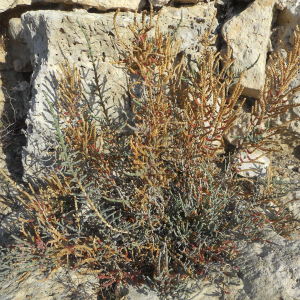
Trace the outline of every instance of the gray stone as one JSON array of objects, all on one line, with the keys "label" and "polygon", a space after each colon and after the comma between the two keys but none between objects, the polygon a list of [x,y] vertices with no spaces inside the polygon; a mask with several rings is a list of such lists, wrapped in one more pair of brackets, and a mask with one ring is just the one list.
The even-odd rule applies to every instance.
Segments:
[{"label": "gray stone", "polygon": [[62,299],[87,299],[94,300],[98,299],[95,291],[96,291],[99,286],[97,275],[89,274],[91,275],[82,275],[77,271],[70,270],[60,267],[52,277],[48,278],[42,272],[38,270],[32,274],[31,274],[24,280],[20,282],[9,281],[4,285],[3,283],[0,288],[1,300],[12,300],[10,299],[18,300],[27,299],[36,300],[41,299],[45,300]]},{"label": "gray stone", "polygon": [[21,19],[19,18],[13,18],[9,20],[9,26],[8,30],[9,34],[12,39],[16,39],[21,41],[25,41],[22,38],[22,30]]},{"label": "gray stone", "polygon": [[66,4],[72,4],[83,5],[81,6],[87,9],[91,8],[95,8],[100,11],[105,11],[113,9],[119,9],[117,8],[133,11],[142,9],[146,3],[146,1],[144,0],[43,0],[46,2]]},{"label": "gray stone", "polygon": [[[190,54],[193,56],[197,56],[198,52],[202,50],[203,48],[202,44],[199,41],[198,37],[201,38],[206,31],[211,25],[212,20],[216,9],[213,2],[206,4],[200,3],[193,6],[177,8],[173,7],[163,7],[159,24],[162,29],[167,30],[174,30],[180,22],[182,16],[183,18],[179,28],[178,29],[175,36],[177,38],[182,38],[182,43],[178,52],[185,51],[186,55]],[[212,37],[217,34],[216,30],[218,25],[218,21],[216,19],[212,27]],[[217,38],[215,45],[213,45],[215,50],[217,44],[219,41]]]},{"label": "gray stone", "polygon": [[[244,177],[254,177],[263,176],[267,174],[267,170],[270,164],[270,160],[264,155],[265,153],[258,149],[257,149],[251,153],[249,153],[245,150],[241,151],[238,156],[237,159],[237,164],[238,162],[237,169],[239,170],[238,174]],[[255,149],[249,149],[249,151],[253,150]]]},{"label": "gray stone", "polygon": [[67,4],[80,5],[87,9],[91,8],[95,8],[101,11],[105,11],[113,9],[119,9],[117,8],[124,9],[134,11],[137,9],[142,9],[147,2],[144,0],[1,0],[0,5],[0,13],[1,13],[9,9],[15,8],[16,6],[25,5],[30,5],[36,2],[45,2],[56,3]]},{"label": "gray stone", "polygon": [[239,73],[253,65],[246,73],[241,83],[244,88],[243,95],[251,97],[258,98],[260,94],[260,90],[264,83],[265,79],[265,69],[269,40],[271,33],[271,24],[273,16],[273,8],[276,0],[257,0],[252,3],[243,11],[239,14],[235,16],[225,23],[222,29],[222,35],[225,40],[227,35],[229,44],[233,52],[233,56],[236,60],[233,68],[236,73]]},{"label": "gray stone", "polygon": [[279,299],[300,299],[300,287],[299,283],[300,269],[300,241],[290,241],[283,238],[270,231],[269,238],[270,243],[242,243],[239,249],[241,252],[241,257],[239,261],[241,265],[240,277],[242,278],[244,285],[244,290],[249,298],[249,299],[254,300],[264,299],[268,300]]},{"label": "gray stone", "polygon": [[14,69],[15,71],[20,72],[31,72],[32,70],[32,68],[30,60],[29,61],[28,56],[23,56],[13,61]]}]

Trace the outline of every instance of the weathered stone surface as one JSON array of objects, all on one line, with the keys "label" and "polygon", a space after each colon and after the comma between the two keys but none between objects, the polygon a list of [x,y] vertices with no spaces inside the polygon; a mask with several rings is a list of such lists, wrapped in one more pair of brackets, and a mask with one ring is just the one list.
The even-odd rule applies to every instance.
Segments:
[{"label": "weathered stone surface", "polygon": [[241,254],[241,277],[244,283],[244,290],[249,298],[249,299],[254,300],[264,299],[268,300],[279,299],[300,299],[300,287],[299,283],[300,271],[300,241],[289,241],[279,236],[274,233],[270,232],[269,243],[264,244],[262,243],[244,243],[240,246]]},{"label": "weathered stone surface", "polygon": [[13,18],[9,20],[9,25],[8,32],[10,36],[10,38],[14,39],[18,39],[21,38],[22,29],[21,20],[20,18]]},{"label": "weathered stone surface", "polygon": [[[43,168],[39,163],[43,160],[47,160],[48,156],[48,149],[53,146],[49,137],[52,127],[52,117],[47,110],[48,105],[43,94],[43,90],[48,94],[51,101],[55,102],[56,96],[55,92],[57,71],[59,62],[63,62],[65,58],[69,60],[71,65],[75,62],[85,78],[85,83],[90,83],[91,79],[93,75],[88,70],[91,66],[87,53],[88,49],[84,35],[76,21],[78,19],[89,36],[96,58],[99,59],[99,65],[101,72],[100,82],[107,81],[105,88],[110,90],[105,96],[111,96],[108,106],[121,103],[123,106],[124,102],[123,96],[126,92],[126,77],[120,68],[113,67],[109,62],[115,59],[118,60],[118,53],[114,44],[112,37],[115,33],[113,25],[113,14],[99,15],[89,13],[82,11],[74,13],[67,13],[51,11],[45,11],[31,12],[27,13],[22,16],[22,23],[24,30],[24,36],[27,42],[30,52],[31,63],[35,68],[32,76],[33,86],[33,96],[30,102],[30,109],[28,113],[27,120],[28,129],[27,134],[28,145],[25,151],[24,159],[25,177],[27,171],[32,170],[38,177]],[[125,13],[123,17],[124,22],[129,22],[129,18]]]},{"label": "weathered stone surface", "polygon": [[[126,93],[128,89],[126,74],[121,69],[109,62],[120,59],[120,55],[115,45],[115,32],[113,22],[114,13],[109,13],[104,15],[88,14],[85,10],[75,12],[40,11],[25,13],[22,17],[23,34],[28,46],[30,53],[31,64],[34,68],[32,79],[33,88],[27,120],[27,146],[24,152],[24,179],[31,172],[39,176],[45,171],[44,164],[40,165],[41,161],[47,161],[49,156],[48,152],[51,142],[49,134],[53,128],[51,115],[47,111],[47,106],[43,91],[47,92],[51,101],[55,102],[55,90],[56,82],[55,77],[59,62],[67,58],[71,64],[75,63],[81,70],[85,83],[90,83],[92,79],[92,72],[87,70],[92,67],[87,54],[88,48],[84,35],[76,20],[78,19],[89,36],[95,57],[99,62],[100,81],[106,80],[106,90],[105,97],[110,97],[109,106],[116,104],[126,109],[127,102]],[[171,31],[180,23],[181,11],[184,16],[181,27],[176,34],[177,37],[183,37],[183,42],[180,49],[195,54],[201,46],[197,38],[198,33],[203,34],[204,30],[210,26],[211,18],[215,10],[214,5],[209,5],[198,5],[194,7],[179,8],[163,8],[160,23],[161,27]],[[133,13],[121,13],[117,19],[119,35],[130,34],[125,30],[127,26],[133,19]],[[196,20],[202,15],[201,22],[194,24],[191,29],[191,22]],[[131,36],[125,36],[126,41]]]},{"label": "weathered stone surface", "polygon": [[146,1],[144,0],[45,0],[45,2],[57,3],[76,4],[82,5],[83,7],[87,9],[91,8],[95,8],[99,10],[100,11],[105,11],[113,9],[127,9],[133,11],[137,9],[142,9],[146,3]]},{"label": "weathered stone surface", "polygon": [[238,73],[251,66],[255,63],[253,67],[247,71],[242,81],[242,85],[244,88],[243,94],[250,97],[258,98],[265,79],[265,69],[268,47],[271,31],[271,25],[275,0],[257,0],[252,3],[242,12],[238,15],[235,16],[225,23],[222,29],[222,35],[225,39],[228,34],[228,41],[230,46],[233,51],[233,58],[237,58],[234,65],[234,70]]},{"label": "weathered stone surface", "polygon": [[270,163],[270,159],[266,157],[263,152],[258,149],[251,153],[248,153],[246,150],[241,152],[238,157],[238,163],[242,163],[236,167],[239,171],[239,175],[246,177],[254,177],[263,176],[267,174],[267,169]]},{"label": "weathered stone surface", "polygon": [[[199,41],[198,37],[202,38],[201,37],[210,26],[216,9],[211,1],[210,3],[206,4],[200,3],[194,6],[177,8],[173,7],[163,7],[159,24],[162,29],[169,30],[174,30],[180,22],[182,16],[182,21],[176,33],[176,38],[182,38],[182,43],[179,52],[183,51],[187,54],[191,54],[193,56],[198,54],[199,50],[203,49],[202,45]],[[218,23],[216,20],[212,28],[212,34],[216,34],[216,30]],[[218,44],[218,38],[216,42]]]},{"label": "weathered stone surface", "polygon": [[9,9],[11,9],[19,5],[30,5],[32,2],[32,0],[1,0],[0,5],[0,13],[1,13]]},{"label": "weathered stone surface", "polygon": [[80,5],[86,9],[92,8],[96,8],[100,11],[106,11],[112,9],[127,9],[133,11],[137,9],[142,9],[146,3],[146,0],[1,0],[0,7],[0,13],[1,13],[9,9],[15,8],[16,6],[23,5],[30,5],[36,2],[47,2],[54,3],[69,4]]},{"label": "weathered stone surface", "polygon": [[62,299],[86,299],[95,300],[97,299],[96,290],[99,285],[96,275],[81,275],[77,272],[60,267],[53,276],[46,280],[44,280],[46,276],[42,274],[38,270],[27,278],[19,283],[14,282],[10,282],[7,284],[0,287],[1,300],[7,300],[11,299],[18,300],[29,299],[36,300],[40,299],[51,300],[59,298]]}]

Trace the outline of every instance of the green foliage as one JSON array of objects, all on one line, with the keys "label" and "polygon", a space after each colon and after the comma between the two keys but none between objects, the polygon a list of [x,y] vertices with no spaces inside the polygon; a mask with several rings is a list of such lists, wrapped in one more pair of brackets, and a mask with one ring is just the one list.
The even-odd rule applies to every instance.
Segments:
[{"label": "green foliage", "polygon": [[[211,27],[202,38],[203,49],[192,67],[184,57],[178,61],[179,41],[175,41],[172,34],[162,34],[158,26],[152,26],[153,18],[151,10],[150,21],[146,22],[146,12],[142,14],[141,25],[136,18],[128,28],[133,34],[132,42],[125,43],[115,28],[120,42],[124,49],[124,60],[120,62],[128,73],[138,75],[138,79],[131,84],[129,90],[133,103],[134,119],[120,124],[111,118],[113,107],[108,107],[108,99],[104,96],[91,46],[87,38],[94,75],[92,93],[98,97],[98,109],[93,110],[83,95],[80,74],[75,66],[71,67],[68,62],[60,67],[57,103],[53,104],[45,94],[53,120],[57,144],[55,151],[58,158],[56,171],[51,173],[47,186],[27,191],[15,185],[20,193],[19,198],[27,212],[19,219],[21,232],[12,247],[2,247],[3,260],[1,277],[5,278],[11,271],[11,266],[19,266],[15,279],[20,280],[27,272],[39,267],[49,271],[51,276],[60,266],[65,265],[98,275],[102,287],[98,293],[104,299],[109,299],[108,291],[115,290],[117,299],[120,286],[129,283],[148,286],[156,290],[162,299],[168,295],[175,299],[186,299],[193,288],[186,285],[188,277],[197,281],[208,278],[213,270],[221,276],[230,274],[236,270],[232,261],[238,254],[235,244],[235,236],[239,233],[251,239],[258,238],[265,224],[271,224],[274,230],[282,233],[288,220],[286,210],[279,207],[275,200],[268,196],[275,189],[271,181],[265,182],[240,178],[236,172],[241,151],[252,152],[259,149],[267,153],[272,151],[272,135],[282,132],[287,126],[271,127],[268,121],[294,106],[287,103],[300,87],[289,91],[288,86],[299,67],[300,52],[300,33],[295,31],[293,51],[287,53],[287,60],[276,54],[268,71],[261,97],[253,106],[249,131],[245,137],[240,137],[238,145],[233,155],[225,156],[224,134],[232,127],[245,100],[238,104],[242,92],[241,81],[244,71],[238,77],[230,71],[233,61],[229,48],[224,59],[208,46],[214,41],[209,39]],[[142,85],[143,93],[139,99],[134,94],[134,88]],[[273,210],[272,219],[266,218],[266,210]],[[275,208],[265,207],[268,202],[275,202]],[[228,88],[234,83],[234,90],[228,96]],[[58,115],[53,105],[58,107]]]}]

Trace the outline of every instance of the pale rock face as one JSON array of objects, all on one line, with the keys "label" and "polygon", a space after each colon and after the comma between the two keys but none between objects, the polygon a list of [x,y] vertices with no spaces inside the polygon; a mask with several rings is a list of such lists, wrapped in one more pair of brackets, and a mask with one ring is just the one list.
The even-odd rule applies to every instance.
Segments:
[{"label": "pale rock face", "polygon": [[[186,55],[190,54],[193,56],[197,56],[199,50],[203,49],[202,43],[199,43],[198,37],[202,37],[206,30],[208,30],[211,24],[216,9],[211,1],[210,3],[206,4],[199,4],[194,6],[177,8],[173,7],[163,7],[160,19],[159,24],[161,28],[165,28],[169,30],[173,30],[180,24],[175,36],[177,38],[181,38],[182,42],[179,51],[185,51]],[[213,24],[212,31],[212,35],[216,34],[216,29],[218,25],[217,19]],[[180,25],[181,16],[182,16],[182,21]]]},{"label": "pale rock face", "polygon": [[300,275],[300,241],[290,241],[281,237],[270,230],[269,237],[266,237],[271,243],[242,243],[239,249],[241,252],[241,258],[239,263],[241,263],[240,276],[244,282],[243,290],[247,293],[248,299],[254,300],[263,299],[267,300],[280,299],[300,299],[300,287],[297,279]]},{"label": "pale rock face", "polygon": [[46,2],[57,3],[76,4],[81,5],[85,8],[87,9],[91,8],[95,8],[100,11],[106,11],[112,9],[127,9],[131,11],[135,11],[137,9],[139,10],[143,8],[146,3],[146,0],[43,0]]},{"label": "pale rock face", "polygon": [[10,57],[12,60],[12,64],[15,71],[20,72],[31,72],[32,68],[30,60],[30,54],[24,39],[23,34],[23,29],[21,23],[21,19],[19,18],[13,18],[9,20],[9,24],[8,31],[11,42],[9,43],[10,47],[9,51],[10,55],[9,59]]},{"label": "pale rock face", "polygon": [[11,9],[19,5],[31,5],[32,1],[33,0],[1,0],[0,3],[0,13],[1,13],[9,9]]},{"label": "pale rock face", "polygon": [[258,98],[260,93],[260,88],[264,85],[266,58],[271,30],[271,25],[275,0],[257,0],[252,3],[242,12],[225,23],[222,29],[222,35],[225,40],[227,35],[229,44],[233,52],[233,58],[237,58],[234,64],[234,70],[238,73],[251,66],[255,63],[253,67],[247,71],[241,83],[244,88],[243,95],[251,97]]},{"label": "pale rock face", "polygon": [[[237,166],[238,171],[239,170],[238,174],[244,177],[254,177],[263,176],[267,174],[267,171],[270,164],[270,160],[265,155],[265,153],[258,149],[257,149],[251,153],[249,153],[245,150],[238,155],[237,162],[241,164]],[[251,151],[250,152],[255,149],[249,149]]]},{"label": "pale rock face", "polygon": [[99,286],[99,282],[97,279],[97,275],[82,275],[77,272],[79,271],[73,271],[60,267],[53,276],[43,281],[40,280],[46,277],[38,270],[32,274],[25,280],[19,283],[19,288],[15,284],[11,282],[7,285],[0,286],[1,299],[4,300],[13,299],[18,300],[30,298],[30,299],[35,300],[41,299],[48,300],[54,299],[52,295],[59,295],[64,298],[68,299],[69,298],[83,299],[96,300],[97,298],[95,291]]},{"label": "pale rock face", "polygon": [[[91,83],[92,77],[92,72],[87,70],[92,67],[87,54],[88,48],[84,35],[76,21],[79,20],[89,37],[92,45],[95,57],[99,59],[100,77],[100,82],[108,81],[104,88],[109,90],[104,97],[111,97],[108,106],[116,105],[120,104],[124,105],[124,97],[127,87],[126,77],[121,69],[113,66],[109,61],[118,60],[118,53],[113,43],[112,37],[115,33],[113,25],[113,14],[103,15],[76,13],[65,13],[53,11],[39,11],[37,12],[29,12],[22,15],[22,23],[24,30],[24,34],[30,53],[31,63],[34,67],[34,71],[32,76],[33,86],[33,96],[30,102],[30,107],[26,121],[28,126],[27,135],[28,146],[24,151],[24,159],[23,163],[26,178],[27,171],[32,171],[39,176],[43,171],[43,164],[39,165],[43,160],[45,164],[52,164],[47,160],[49,157],[49,148],[51,148],[51,132],[53,132],[53,119],[49,111],[48,106],[43,91],[47,93],[51,102],[55,103],[57,95],[56,90],[57,83],[56,79],[59,62],[64,62],[64,58],[68,59],[71,65],[75,62],[85,78],[85,84]],[[126,13],[123,17],[123,22],[129,22],[130,18]],[[90,99],[94,110],[95,99]]]},{"label": "pale rock face", "polygon": [[91,8],[95,8],[99,10],[99,11],[103,11],[120,8],[121,9],[127,9],[133,11],[142,9],[146,3],[146,0],[0,0],[0,13],[13,8],[20,5],[30,5],[36,2],[43,2],[73,4],[81,5],[87,9]]},{"label": "pale rock face", "polygon": [[22,30],[21,19],[19,18],[13,18],[9,20],[9,27],[8,31],[11,38],[15,40],[16,39],[21,39]]}]

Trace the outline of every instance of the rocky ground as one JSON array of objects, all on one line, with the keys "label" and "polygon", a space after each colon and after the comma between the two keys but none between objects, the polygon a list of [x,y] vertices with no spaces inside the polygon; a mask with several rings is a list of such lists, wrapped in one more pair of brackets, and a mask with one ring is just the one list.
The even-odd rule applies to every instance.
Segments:
[{"label": "rocky ground", "polygon": [[[300,263],[298,258],[300,246],[300,223],[296,220],[300,220],[300,146],[292,150],[287,147],[272,155],[272,175],[270,179],[270,185],[276,185],[276,192],[282,192],[277,203],[285,203],[298,198],[299,200],[290,203],[290,209],[296,214],[295,221],[289,228],[292,232],[289,237],[283,238],[270,231],[268,238],[271,243],[259,242],[251,243],[243,241],[237,243],[241,253],[240,261],[243,266],[236,276],[229,278],[226,288],[231,293],[226,295],[222,291],[223,286],[219,281],[212,284],[208,281],[202,283],[202,290],[193,298],[197,300],[212,299],[258,299],[295,299],[299,299],[300,295],[297,287]],[[0,289],[0,300],[16,299],[100,299],[94,294],[97,287],[97,278],[93,275],[81,275],[77,272],[60,268],[53,278],[43,281],[39,280],[45,277],[38,271],[21,282],[11,282]],[[24,138],[20,133],[9,143],[9,152],[6,147],[5,154],[1,152],[1,168],[5,167],[8,174],[16,180],[21,181],[22,167],[20,163],[21,148],[24,143]],[[0,204],[0,220],[2,227],[0,231],[0,235],[8,231],[2,229],[16,218],[16,212],[19,208],[11,184],[6,184],[2,179],[1,188],[3,195]],[[146,294],[129,286],[129,294],[121,299],[136,300],[140,299],[147,300],[158,299],[155,293]],[[265,298],[266,289],[274,289],[269,298]],[[282,270],[288,270],[287,274]]]}]

